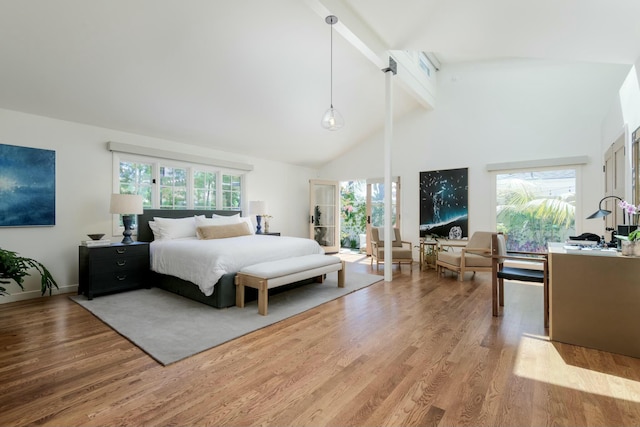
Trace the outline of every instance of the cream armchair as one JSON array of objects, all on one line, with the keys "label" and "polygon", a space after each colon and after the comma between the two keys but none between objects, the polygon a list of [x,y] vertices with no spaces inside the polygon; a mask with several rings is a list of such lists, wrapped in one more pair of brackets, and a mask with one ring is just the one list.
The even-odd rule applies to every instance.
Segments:
[{"label": "cream armchair", "polygon": [[[409,264],[411,271],[413,262],[412,253],[412,246],[411,242],[402,240],[400,230],[394,227],[394,235],[391,248],[392,252],[392,263],[398,263],[399,269],[402,263]],[[379,269],[379,263],[384,261],[384,242],[382,238],[383,233],[383,229],[375,227],[371,227],[371,244],[372,248],[371,261],[371,267],[375,258],[376,264],[376,268]]]},{"label": "cream armchair", "polygon": [[491,232],[478,231],[473,233],[466,246],[459,251],[452,250],[450,251],[441,251],[437,252],[436,269],[438,274],[444,273],[444,268],[456,272],[460,281],[464,281],[464,276],[466,272],[471,271],[475,274],[476,271],[487,272],[492,272],[491,252],[492,236]]}]

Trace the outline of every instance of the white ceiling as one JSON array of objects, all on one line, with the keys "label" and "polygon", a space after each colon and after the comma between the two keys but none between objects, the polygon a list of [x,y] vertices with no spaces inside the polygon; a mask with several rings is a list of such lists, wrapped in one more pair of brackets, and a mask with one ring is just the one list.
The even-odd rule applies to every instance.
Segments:
[{"label": "white ceiling", "polygon": [[[320,119],[330,102],[330,26],[324,22],[323,9],[337,14],[345,26],[356,33],[365,29],[374,33],[388,49],[435,52],[445,67],[453,62],[508,58],[541,58],[631,64],[640,56],[640,1],[633,0],[286,0],[0,0],[0,108],[21,111],[307,166],[320,166],[384,127],[384,73],[347,41],[334,31],[333,105],[344,115],[346,127],[335,133],[320,128]],[[402,90],[395,90],[394,106],[397,117],[422,107]]]}]

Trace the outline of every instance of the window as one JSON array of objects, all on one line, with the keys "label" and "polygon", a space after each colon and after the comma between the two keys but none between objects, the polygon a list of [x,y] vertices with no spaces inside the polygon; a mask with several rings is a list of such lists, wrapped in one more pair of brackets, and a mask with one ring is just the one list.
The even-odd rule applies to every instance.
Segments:
[{"label": "window", "polygon": [[119,162],[119,191],[113,191],[122,194],[138,194],[143,196],[144,203],[144,207],[151,207],[151,203],[152,183],[153,179],[152,174],[152,163],[132,162]]},{"label": "window", "polygon": [[551,170],[531,170],[508,173],[497,173],[496,178],[496,217],[497,231],[507,234],[507,249],[536,252],[546,251],[547,242],[563,242],[575,233],[576,177],[576,169],[555,169]]},{"label": "window", "polygon": [[163,166],[160,166],[160,209],[187,209],[187,168],[175,168]]},{"label": "window", "polygon": [[217,175],[216,173],[198,170],[194,174],[194,191],[193,189],[194,208],[199,209],[216,209],[216,181]]},{"label": "window", "polygon": [[[240,210],[242,206],[244,174],[201,165],[184,162],[173,162],[169,160],[122,153],[114,153],[114,193],[133,194],[139,194],[143,196],[144,208],[165,209],[211,209]],[[114,223],[114,235],[118,233],[118,228],[122,226]]]},{"label": "window", "polygon": [[224,210],[240,210],[241,202],[242,177],[238,175],[226,175],[222,174],[222,203],[221,208]]}]

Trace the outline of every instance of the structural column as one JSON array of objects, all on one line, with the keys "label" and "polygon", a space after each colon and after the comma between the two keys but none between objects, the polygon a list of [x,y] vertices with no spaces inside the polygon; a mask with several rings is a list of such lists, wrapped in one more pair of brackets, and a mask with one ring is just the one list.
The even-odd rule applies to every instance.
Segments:
[{"label": "structural column", "polygon": [[382,70],[385,74],[385,87],[386,89],[384,147],[384,188],[385,190],[384,201],[384,281],[392,281],[392,226],[392,196],[391,161],[393,129],[393,81],[392,77],[397,73],[396,61],[389,57],[389,67]]}]

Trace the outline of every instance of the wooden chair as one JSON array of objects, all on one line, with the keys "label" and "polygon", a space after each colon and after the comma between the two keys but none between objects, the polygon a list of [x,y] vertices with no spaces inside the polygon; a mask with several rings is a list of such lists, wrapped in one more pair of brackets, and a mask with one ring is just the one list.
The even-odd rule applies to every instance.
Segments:
[{"label": "wooden chair", "polygon": [[459,251],[452,250],[450,251],[441,251],[437,253],[436,267],[437,273],[441,274],[446,269],[456,272],[460,281],[464,281],[464,274],[468,271],[473,271],[474,275],[476,271],[492,272],[491,259],[491,238],[492,232],[478,231],[473,233],[466,246]]},{"label": "wooden chair", "polygon": [[[518,281],[542,283],[544,304],[543,312],[545,329],[549,327],[549,282],[548,253],[543,253],[519,251],[506,251],[506,239],[503,233],[493,233],[491,237],[492,284],[492,306],[493,316],[499,316],[499,307],[504,307],[504,280],[514,280]],[[527,268],[505,267],[504,261],[517,261],[526,264],[530,263],[532,267],[537,266],[538,268]]]},{"label": "wooden chair", "polygon": [[[411,242],[402,240],[400,230],[394,227],[394,239],[392,242],[392,263],[398,263],[399,269],[402,263],[406,263],[410,265],[410,269],[412,270],[413,259],[412,256],[412,246]],[[381,238],[383,230],[376,227],[371,227],[371,244],[372,248],[371,261],[371,267],[375,258],[376,263],[376,268],[379,269],[379,263],[384,261],[384,242]]]}]

